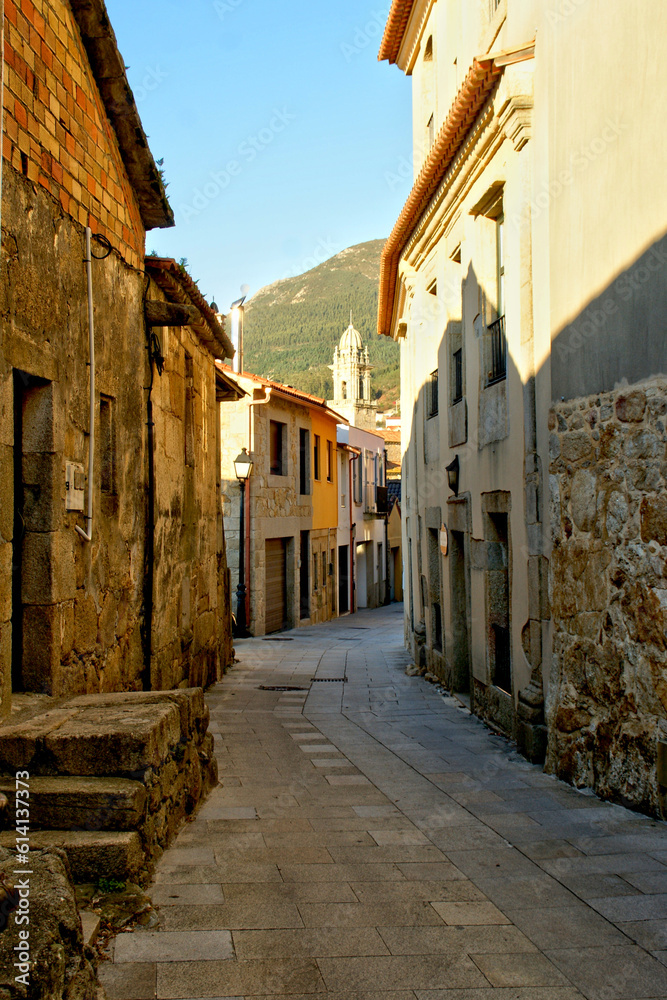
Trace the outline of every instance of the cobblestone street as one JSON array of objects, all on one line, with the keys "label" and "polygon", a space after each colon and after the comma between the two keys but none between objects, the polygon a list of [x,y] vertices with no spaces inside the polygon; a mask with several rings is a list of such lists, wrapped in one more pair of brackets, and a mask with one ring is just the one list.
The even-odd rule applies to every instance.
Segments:
[{"label": "cobblestone street", "polygon": [[395,1000],[577,1000],[612,1000],[667,997],[667,828],[662,824],[562,784],[521,758],[506,739],[491,732],[459,703],[422,679],[406,677],[401,604],[237,645],[238,664],[208,695],[221,784],[161,860],[150,895],[159,912],[159,928],[118,935],[101,975],[110,1000],[328,995],[333,1000],[386,997]]}]

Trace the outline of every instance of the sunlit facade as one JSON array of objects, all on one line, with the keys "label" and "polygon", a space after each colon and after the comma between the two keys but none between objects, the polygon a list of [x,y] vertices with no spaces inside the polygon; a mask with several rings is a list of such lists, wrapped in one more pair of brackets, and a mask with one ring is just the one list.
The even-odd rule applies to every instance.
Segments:
[{"label": "sunlit facade", "polygon": [[[613,610],[615,546],[628,543],[627,559],[642,567],[649,551],[634,551],[630,524],[635,516],[638,543],[664,549],[657,508],[662,471],[642,480],[637,473],[638,435],[649,434],[651,455],[665,454],[664,430],[654,426],[667,360],[661,313],[666,303],[664,236],[667,203],[661,178],[667,162],[664,136],[652,117],[667,95],[656,41],[667,28],[667,12],[661,3],[613,9],[596,0],[562,6],[542,2],[393,0],[379,55],[413,77],[414,185],[383,252],[377,331],[400,341],[403,474],[402,511],[407,643],[420,660],[481,715],[517,739],[524,752],[574,781],[657,810],[656,761],[667,709],[655,678],[666,670],[659,642],[643,660],[627,637],[631,629]],[[613,785],[610,743],[631,746],[633,725],[645,743],[636,794],[619,780]],[[619,525],[626,505],[629,524],[617,538],[606,518],[612,481],[616,483]],[[583,682],[572,663],[601,662],[599,692]],[[598,586],[580,583],[577,552],[594,561]],[[635,658],[636,672],[619,680],[613,663]],[[646,573],[641,586],[651,594],[667,584]],[[617,461],[603,445],[613,435],[624,461]],[[627,714],[616,707],[625,692]],[[648,683],[654,697],[641,697]]]}]

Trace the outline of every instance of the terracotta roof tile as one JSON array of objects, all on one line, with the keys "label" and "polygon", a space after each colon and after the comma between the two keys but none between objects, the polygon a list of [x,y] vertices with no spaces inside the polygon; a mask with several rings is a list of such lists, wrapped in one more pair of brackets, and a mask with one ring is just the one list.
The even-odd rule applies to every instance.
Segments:
[{"label": "terracotta roof tile", "polygon": [[415,4],[415,0],[393,0],[387,21],[378,56],[378,61],[388,60],[392,65],[396,62],[411,13]]},{"label": "terracotta roof tile", "polygon": [[283,395],[289,396],[305,403],[322,409],[342,423],[347,424],[348,420],[329,407],[326,400],[281,383],[270,380],[256,374],[244,371],[236,374],[231,367],[216,360],[217,367],[222,371],[241,377],[251,379],[263,386],[274,390]]}]

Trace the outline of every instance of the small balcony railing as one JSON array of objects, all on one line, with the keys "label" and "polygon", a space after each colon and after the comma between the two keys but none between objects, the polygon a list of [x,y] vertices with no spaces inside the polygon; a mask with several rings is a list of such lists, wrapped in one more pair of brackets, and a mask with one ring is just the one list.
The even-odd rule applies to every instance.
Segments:
[{"label": "small balcony railing", "polygon": [[490,342],[490,353],[491,367],[488,373],[487,385],[506,379],[507,371],[507,349],[505,331],[505,317],[501,316],[495,321],[489,325],[488,330]]}]

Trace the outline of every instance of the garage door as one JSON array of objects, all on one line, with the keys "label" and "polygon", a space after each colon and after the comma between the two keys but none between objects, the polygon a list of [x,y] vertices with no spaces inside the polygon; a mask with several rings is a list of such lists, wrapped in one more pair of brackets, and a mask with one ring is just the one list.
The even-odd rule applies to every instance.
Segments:
[{"label": "garage door", "polygon": [[286,538],[266,539],[265,546],[265,633],[271,633],[287,627],[286,599]]}]

